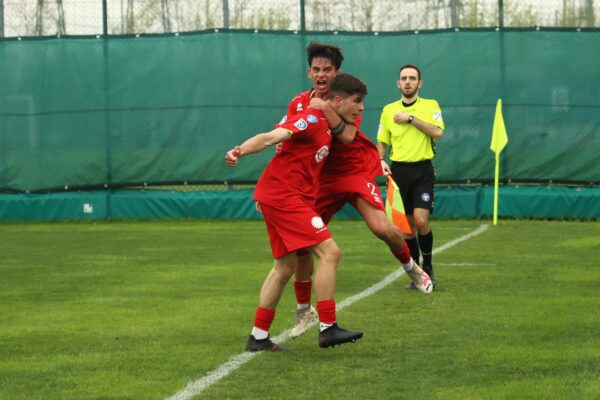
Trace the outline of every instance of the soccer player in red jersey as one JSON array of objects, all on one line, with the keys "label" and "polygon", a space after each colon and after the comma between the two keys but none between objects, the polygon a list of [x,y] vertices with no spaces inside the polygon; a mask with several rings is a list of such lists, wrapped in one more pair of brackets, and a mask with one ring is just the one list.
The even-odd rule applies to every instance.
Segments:
[{"label": "soccer player in red jersey", "polygon": [[[307,46],[308,75],[313,83],[314,87],[295,96],[288,105],[288,110],[284,120],[288,120],[307,109],[317,109],[323,112],[330,126],[343,130],[344,134],[356,134],[353,143],[346,144],[336,139],[332,141],[330,153],[321,172],[316,203],[316,210],[326,224],[348,202],[359,212],[371,231],[388,245],[392,253],[401,263],[408,275],[422,293],[431,293],[432,287],[430,278],[417,263],[413,261],[401,231],[392,224],[385,213],[385,204],[374,178],[383,174],[382,163],[376,146],[359,128],[362,115],[358,117],[351,123],[346,124],[342,118],[332,109],[327,99],[330,95],[330,81],[340,73],[340,68],[344,58],[339,47],[312,42]],[[294,284],[297,301],[296,324],[289,336],[296,337],[305,332],[308,324],[314,317],[315,313],[310,304],[311,294],[313,263],[312,256],[308,251],[298,250],[298,265]]]},{"label": "soccer player in red jersey", "polygon": [[[315,207],[319,176],[329,152],[333,136],[341,142],[350,143],[354,138],[355,133],[345,133],[342,125],[331,130],[323,113],[315,109],[301,111],[283,121],[270,132],[258,134],[227,152],[225,158],[227,166],[236,166],[239,158],[262,151],[268,147],[282,142],[281,148],[269,163],[258,180],[253,197],[260,207],[268,232],[274,261],[274,265],[263,284],[260,294],[259,306],[256,311],[254,325],[246,347],[246,351],[281,350],[279,346],[271,341],[268,332],[275,315],[275,310],[284,288],[296,269],[297,261],[296,249],[308,249],[317,256],[319,260],[314,279],[317,307],[321,328],[319,339],[319,347],[329,347],[358,340],[363,336],[362,332],[356,332],[343,329],[337,325],[334,295],[337,265],[340,257],[340,250]],[[367,91],[366,85],[354,76],[340,73],[329,85],[330,96],[328,102],[334,112],[346,121],[353,122],[364,109],[363,99]]]}]

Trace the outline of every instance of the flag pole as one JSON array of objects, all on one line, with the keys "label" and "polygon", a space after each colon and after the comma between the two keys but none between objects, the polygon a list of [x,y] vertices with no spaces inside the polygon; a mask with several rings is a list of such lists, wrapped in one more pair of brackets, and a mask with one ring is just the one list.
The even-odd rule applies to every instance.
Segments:
[{"label": "flag pole", "polygon": [[502,114],[502,100],[498,99],[496,106],[491,143],[490,148],[495,154],[495,167],[494,190],[493,215],[493,225],[497,225],[498,215],[499,180],[500,154],[508,142],[508,138]]},{"label": "flag pole", "polygon": [[498,217],[498,208],[499,186],[499,175],[500,153],[496,153],[495,156],[495,177],[494,192],[493,215],[493,226],[497,225]]}]

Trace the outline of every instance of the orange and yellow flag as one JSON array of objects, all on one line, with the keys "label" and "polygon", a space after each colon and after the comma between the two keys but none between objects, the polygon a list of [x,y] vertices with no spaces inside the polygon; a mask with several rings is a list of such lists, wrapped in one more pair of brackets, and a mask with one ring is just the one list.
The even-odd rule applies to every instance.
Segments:
[{"label": "orange and yellow flag", "polygon": [[393,179],[391,175],[387,175],[388,181],[386,200],[386,206],[385,206],[388,217],[394,225],[400,229],[405,234],[410,235],[414,234],[406,216],[403,203],[398,186]]}]

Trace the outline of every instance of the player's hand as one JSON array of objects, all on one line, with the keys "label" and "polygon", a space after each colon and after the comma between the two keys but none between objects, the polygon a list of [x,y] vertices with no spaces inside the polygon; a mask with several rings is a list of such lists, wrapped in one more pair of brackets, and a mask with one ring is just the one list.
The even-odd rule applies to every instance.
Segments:
[{"label": "player's hand", "polygon": [[237,166],[239,157],[240,157],[241,151],[239,146],[237,146],[232,149],[226,153],[225,159],[227,166],[231,167],[235,167]]},{"label": "player's hand", "polygon": [[382,160],[381,161],[381,166],[385,176],[390,175],[392,174],[390,166],[388,165],[386,161]]},{"label": "player's hand", "polygon": [[311,108],[323,111],[325,108],[329,106],[328,102],[320,98],[312,98],[309,104],[309,108]]},{"label": "player's hand", "polygon": [[398,123],[399,124],[403,123],[407,123],[410,115],[406,113],[396,113],[394,116],[394,122]]}]

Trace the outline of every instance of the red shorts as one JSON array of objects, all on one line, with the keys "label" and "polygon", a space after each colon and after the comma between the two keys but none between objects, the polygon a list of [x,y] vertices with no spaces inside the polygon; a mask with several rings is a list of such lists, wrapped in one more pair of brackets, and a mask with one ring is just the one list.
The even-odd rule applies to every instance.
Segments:
[{"label": "red shorts", "polygon": [[294,251],[300,249],[314,246],[330,238],[331,235],[326,225],[316,211],[305,203],[300,203],[292,206],[274,207],[260,203],[260,206],[269,236],[272,253],[274,258],[281,258]]},{"label": "red shorts", "polygon": [[378,186],[373,179],[369,179],[359,175],[354,176],[344,176],[331,181],[320,183],[316,203],[316,210],[323,219],[324,223],[328,223],[336,212],[340,210],[346,203],[350,203],[353,207],[357,208],[357,198],[362,198],[377,209],[385,211],[385,204]]}]

